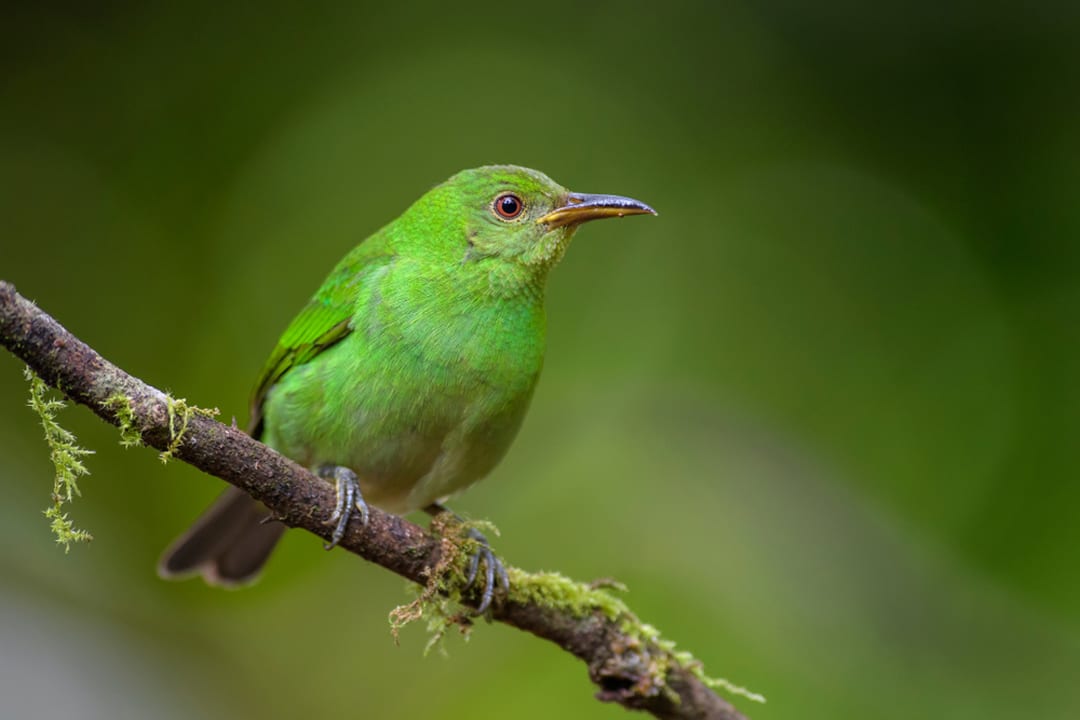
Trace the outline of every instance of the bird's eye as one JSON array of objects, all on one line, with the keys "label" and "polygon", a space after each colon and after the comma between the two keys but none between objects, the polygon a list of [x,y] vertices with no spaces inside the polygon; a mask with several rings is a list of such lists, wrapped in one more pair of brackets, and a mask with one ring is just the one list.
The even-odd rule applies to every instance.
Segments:
[{"label": "bird's eye", "polygon": [[524,208],[524,204],[520,197],[512,193],[504,193],[496,198],[494,202],[494,210],[498,217],[507,220],[511,220],[519,216],[522,212]]}]

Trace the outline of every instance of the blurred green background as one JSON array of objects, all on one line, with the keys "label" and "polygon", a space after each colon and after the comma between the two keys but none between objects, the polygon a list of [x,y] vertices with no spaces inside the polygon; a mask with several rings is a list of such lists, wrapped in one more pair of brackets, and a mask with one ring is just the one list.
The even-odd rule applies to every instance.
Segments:
[{"label": "blurred green background", "polygon": [[[0,18],[0,274],[112,360],[150,382],[245,422],[249,388],[279,332],[344,252],[457,169],[500,161],[535,166],[575,190],[629,194],[655,206],[661,217],[587,226],[550,282],[548,366],[518,441],[495,474],[455,502],[458,511],[498,523],[497,549],[514,565],[625,581],[631,606],[721,675],[769,696],[767,706],[738,702],[753,718],[1080,718],[1080,388],[1080,6],[847,2],[442,4],[308,2],[291,7],[198,2],[6,3]],[[16,360],[0,353],[0,716],[26,718],[261,717],[621,718],[623,710],[594,703],[584,667],[557,649],[506,627],[480,625],[467,645],[451,637],[449,659],[421,656],[425,632],[410,627],[395,648],[386,613],[408,597],[399,578],[293,533],[256,587],[236,593],[158,581],[153,568],[160,550],[219,492],[222,483],[174,462],[163,469],[149,450],[121,450],[116,433],[79,408],[62,418],[96,454],[72,514],[96,539],[64,556],[39,513],[48,504],[51,465]]]}]

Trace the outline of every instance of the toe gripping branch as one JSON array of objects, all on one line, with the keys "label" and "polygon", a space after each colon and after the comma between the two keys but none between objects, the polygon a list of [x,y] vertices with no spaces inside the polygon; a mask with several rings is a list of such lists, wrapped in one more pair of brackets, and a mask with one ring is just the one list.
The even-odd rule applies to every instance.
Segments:
[{"label": "toe gripping branch", "polygon": [[[369,509],[362,496],[356,474],[349,468],[342,466],[325,465],[317,469],[317,475],[322,479],[334,481],[336,490],[336,505],[327,523],[335,525],[330,542],[323,545],[328,551],[336,546],[344,536],[354,512],[359,512],[361,525],[367,524]],[[505,568],[491,548],[486,536],[476,529],[469,526],[464,536],[476,542],[478,548],[470,555],[463,590],[467,591],[475,587],[479,578],[481,563],[484,569],[482,589],[474,615],[483,615],[490,609],[497,588],[501,588],[504,594],[509,592],[509,579]],[[457,522],[464,524],[464,519],[436,502],[424,510],[433,516],[449,513]]]},{"label": "toe gripping branch", "polygon": [[476,541],[479,546],[470,558],[464,589],[468,590],[474,586],[479,575],[479,568],[482,560],[485,568],[483,589],[480,602],[475,611],[476,616],[486,614],[492,603],[497,583],[505,595],[509,592],[509,580],[508,575],[502,563],[492,550],[486,537],[480,532],[474,528],[467,528],[466,536]]},{"label": "toe gripping branch", "polygon": [[327,523],[335,525],[330,542],[323,545],[328,551],[336,546],[344,536],[354,511],[359,511],[361,524],[366,525],[369,514],[369,509],[361,494],[357,474],[347,467],[326,465],[317,468],[317,475],[321,478],[334,481],[336,489],[336,505]]},{"label": "toe gripping branch", "polygon": [[[487,613],[494,599],[496,588],[501,588],[504,594],[509,592],[509,579],[505,568],[491,548],[486,536],[475,528],[469,527],[464,533],[466,537],[476,542],[479,547],[470,555],[463,590],[467,591],[475,587],[480,576],[481,562],[484,567],[483,584],[479,602],[473,614],[478,616]],[[425,508],[425,512],[433,516],[448,514],[455,518],[460,524],[465,522],[460,516],[439,504],[435,503]]]}]

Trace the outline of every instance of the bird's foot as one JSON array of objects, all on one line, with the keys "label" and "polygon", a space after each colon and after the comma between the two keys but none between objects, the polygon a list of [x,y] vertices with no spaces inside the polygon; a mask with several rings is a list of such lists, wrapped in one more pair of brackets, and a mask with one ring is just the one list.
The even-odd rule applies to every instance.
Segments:
[{"label": "bird's foot", "polygon": [[321,478],[334,481],[336,488],[336,503],[335,508],[326,524],[335,526],[329,543],[324,544],[324,549],[329,550],[336,546],[344,536],[354,511],[358,511],[360,515],[360,521],[362,525],[366,524],[369,516],[369,509],[361,494],[357,475],[350,469],[343,466],[324,465],[317,469],[317,475]]},{"label": "bird's foot", "polygon": [[492,550],[485,535],[474,528],[468,528],[465,533],[467,537],[477,542],[479,546],[470,558],[464,589],[473,588],[479,576],[480,565],[482,560],[485,569],[481,599],[475,611],[475,615],[484,615],[488,610],[493,602],[496,585],[503,591],[504,595],[509,592],[509,579],[505,568],[502,563]]},{"label": "bird's foot", "polygon": [[[493,602],[497,588],[501,589],[504,595],[508,593],[510,584],[506,569],[491,548],[486,536],[474,527],[467,527],[463,536],[476,542],[479,547],[470,555],[464,584],[462,589],[466,591],[475,586],[480,576],[481,562],[484,567],[483,584],[479,602],[473,614],[478,616],[486,614]],[[445,513],[452,515],[459,523],[465,523],[462,518],[436,502],[424,510],[433,516]]]}]

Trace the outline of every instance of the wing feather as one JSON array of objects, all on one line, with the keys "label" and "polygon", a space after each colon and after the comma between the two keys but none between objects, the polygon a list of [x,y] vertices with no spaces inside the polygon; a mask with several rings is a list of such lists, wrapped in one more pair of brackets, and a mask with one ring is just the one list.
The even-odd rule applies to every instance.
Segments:
[{"label": "wing feather", "polygon": [[356,303],[366,278],[371,277],[371,271],[392,259],[392,254],[364,252],[375,249],[369,240],[356,248],[339,263],[316,293],[287,327],[264,366],[252,395],[249,433],[258,440],[263,430],[263,405],[268,391],[292,368],[305,364],[349,335]]}]

